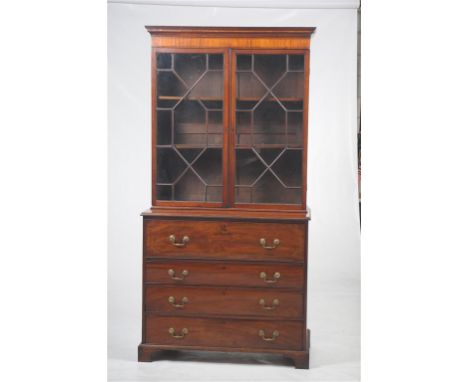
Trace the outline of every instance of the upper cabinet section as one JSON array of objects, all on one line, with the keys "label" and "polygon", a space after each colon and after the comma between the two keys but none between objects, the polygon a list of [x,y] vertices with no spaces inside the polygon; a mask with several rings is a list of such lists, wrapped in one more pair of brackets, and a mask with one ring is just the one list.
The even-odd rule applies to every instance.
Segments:
[{"label": "upper cabinet section", "polygon": [[209,28],[147,27],[152,39],[152,190],[153,206],[182,207],[207,207],[276,210],[305,210],[306,186],[308,80],[310,34],[314,28]]}]

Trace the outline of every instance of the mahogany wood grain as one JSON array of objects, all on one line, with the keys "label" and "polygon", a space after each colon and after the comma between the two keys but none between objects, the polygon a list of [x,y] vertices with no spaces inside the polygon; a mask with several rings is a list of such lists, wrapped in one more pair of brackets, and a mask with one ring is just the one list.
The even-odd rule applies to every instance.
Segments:
[{"label": "mahogany wood grain", "polygon": [[[282,321],[252,320],[218,319],[196,318],[168,316],[159,316],[152,313],[147,313],[147,343],[152,343],[164,345],[183,345],[237,347],[247,347],[259,349],[281,349],[302,350],[302,322],[281,320]],[[273,331],[277,330],[279,334],[274,341],[265,341],[259,334],[259,330],[264,330],[266,338],[271,338]],[[188,332],[183,338],[174,338],[169,332],[170,327],[175,329],[175,335],[182,335],[183,328],[187,328]]]},{"label": "mahogany wood grain", "polygon": [[[178,257],[237,259],[260,260],[304,261],[304,248],[305,224],[259,223],[200,221],[195,223],[182,220],[167,221],[161,220],[145,220],[145,229],[144,248],[146,257]],[[190,240],[182,247],[175,246],[169,239],[170,235],[175,235],[177,243],[185,236]],[[279,239],[280,243],[275,249],[265,249],[260,244],[261,237],[265,239],[268,246],[271,246],[275,239]]]},{"label": "mahogany wood grain", "polygon": [[239,37],[237,38],[208,36],[190,37],[168,36],[152,35],[152,45],[155,47],[195,48],[222,48],[226,47],[240,49],[308,49],[310,44],[309,38],[305,37],[293,38],[295,39],[276,37]]},{"label": "mahogany wood grain", "polygon": [[[231,263],[222,261],[213,262],[177,261],[171,260],[166,261],[146,262],[144,267],[145,269],[144,277],[145,283],[149,283],[171,285],[202,285],[241,287],[266,288],[273,290],[283,288],[301,290],[304,286],[304,271],[303,266],[272,263],[254,264]],[[168,273],[169,269],[173,269],[178,277],[183,270],[188,270],[188,275],[182,280],[174,280]],[[260,272],[265,272],[269,280],[272,279],[275,272],[280,272],[280,278],[274,283],[268,283],[260,277]]]},{"label": "mahogany wood grain", "polygon": [[[194,315],[201,314],[205,315],[238,316],[261,316],[288,319],[298,319],[302,317],[303,311],[302,302],[303,298],[301,293],[276,290],[227,288],[217,287],[158,286],[147,285],[145,291],[146,311],[153,311],[158,313],[176,315]],[[169,301],[169,297],[174,297],[175,301]],[[273,304],[274,300],[278,301],[278,305]],[[264,303],[260,304],[261,299]]]}]

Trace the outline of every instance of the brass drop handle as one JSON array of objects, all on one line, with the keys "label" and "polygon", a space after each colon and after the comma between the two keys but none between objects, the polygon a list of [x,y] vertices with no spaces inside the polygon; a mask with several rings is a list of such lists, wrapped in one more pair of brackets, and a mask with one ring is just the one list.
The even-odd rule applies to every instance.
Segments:
[{"label": "brass drop handle", "polygon": [[265,298],[264,300],[263,298],[259,300],[259,305],[261,305],[263,309],[268,310],[273,310],[277,308],[280,304],[278,299],[275,299],[273,300],[271,305],[270,306],[266,305]]},{"label": "brass drop handle", "polygon": [[176,236],[172,234],[169,236],[169,240],[172,244],[173,245],[177,247],[185,247],[186,245],[190,240],[191,239],[187,236],[183,236],[181,242],[176,242]]},{"label": "brass drop handle", "polygon": [[265,272],[261,272],[259,275],[260,278],[266,283],[275,283],[280,279],[281,275],[279,272],[275,272],[273,275],[273,279],[267,279],[267,275]]},{"label": "brass drop handle", "polygon": [[169,276],[174,280],[184,280],[189,274],[188,270],[182,270],[180,278],[179,276],[175,276],[175,271],[173,269],[169,269],[168,272]]},{"label": "brass drop handle", "polygon": [[188,298],[186,297],[182,297],[181,301],[182,302],[178,304],[176,301],[176,299],[174,296],[170,296],[168,299],[168,301],[173,307],[178,308],[184,308],[184,307],[188,302]]},{"label": "brass drop handle", "polygon": [[258,331],[258,335],[265,341],[275,341],[276,339],[279,335],[279,331],[275,330],[273,332],[271,337],[265,337],[265,331],[261,329],[261,330]]},{"label": "brass drop handle", "polygon": [[185,337],[189,332],[187,328],[183,328],[180,335],[177,335],[175,329],[171,327],[171,328],[168,329],[169,334],[174,338],[181,339]]},{"label": "brass drop handle", "polygon": [[268,246],[266,243],[266,239],[264,238],[260,238],[259,242],[261,246],[265,249],[271,250],[274,249],[279,246],[280,242],[280,240],[276,238],[273,240],[273,244],[272,246]]}]

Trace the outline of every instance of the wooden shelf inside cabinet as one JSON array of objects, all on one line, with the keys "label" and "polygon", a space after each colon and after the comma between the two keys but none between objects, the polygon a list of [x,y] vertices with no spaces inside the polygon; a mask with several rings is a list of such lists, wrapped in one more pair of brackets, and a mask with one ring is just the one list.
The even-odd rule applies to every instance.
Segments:
[{"label": "wooden shelf inside cabinet", "polygon": [[[196,100],[205,101],[223,101],[223,98],[217,97],[194,97],[186,96],[188,97],[178,96],[158,96],[158,99],[165,100],[178,100],[185,99],[191,101],[198,101]],[[279,97],[275,98],[271,97],[267,97],[262,100],[272,102],[277,100],[285,102],[302,102],[303,100],[302,98],[284,97]],[[236,98],[237,101],[255,101],[257,102],[263,99],[259,97],[242,97],[240,98]]]},{"label": "wooden shelf inside cabinet", "polygon": [[221,149],[224,147],[220,145],[216,145],[194,144],[175,144],[173,145],[157,145],[157,148],[174,148],[174,147],[178,149],[199,149],[212,148]]},{"label": "wooden shelf inside cabinet", "polygon": [[156,361],[158,353],[168,350],[206,350],[230,352],[252,351],[265,354],[278,354],[293,360],[296,368],[309,368],[309,338],[307,328],[307,281],[308,223],[310,216],[306,208],[309,47],[312,28],[281,28],[161,27],[146,27],[151,35],[152,83],[152,208],[143,213],[142,341],[139,347],[138,361]]},{"label": "wooden shelf inside cabinet", "polygon": [[194,97],[186,96],[188,97],[178,96],[158,96],[159,99],[166,100],[177,100],[184,99],[192,101],[198,101],[196,100],[207,101],[223,101],[223,99],[219,97]]},{"label": "wooden shelf inside cabinet", "polygon": [[[296,98],[288,97],[290,98],[280,97],[275,97],[277,98],[272,97],[268,97],[263,99],[264,101],[274,102],[278,100],[282,102],[301,102],[304,100],[301,98]],[[237,101],[250,101],[254,102],[254,101],[258,102],[258,101],[262,100],[262,98],[261,98],[241,97],[243,98],[236,98]]]},{"label": "wooden shelf inside cabinet", "polygon": [[263,149],[292,149],[301,150],[304,148],[300,145],[294,145],[274,144],[256,144],[250,145],[240,144],[236,144],[235,147],[237,149],[250,149],[254,148]]}]

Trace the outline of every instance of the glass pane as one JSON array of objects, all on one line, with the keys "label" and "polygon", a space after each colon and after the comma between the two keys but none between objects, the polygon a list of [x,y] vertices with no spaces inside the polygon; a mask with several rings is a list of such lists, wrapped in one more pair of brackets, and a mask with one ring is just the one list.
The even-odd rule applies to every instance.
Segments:
[{"label": "glass pane", "polygon": [[163,100],[168,99],[176,99],[184,95],[187,90],[186,86],[184,85],[178,77],[176,77],[174,73],[169,71],[159,71],[157,78],[157,88],[158,98]]},{"label": "glass pane", "polygon": [[261,161],[254,151],[250,149],[237,149],[236,152],[236,185],[241,186],[249,186],[253,184],[265,170],[266,167]]},{"label": "glass pane", "polygon": [[209,202],[221,202],[222,200],[222,186],[207,186],[207,190],[206,201]]},{"label": "glass pane", "polygon": [[172,200],[172,186],[170,185],[158,185],[156,188],[156,195],[158,200]]},{"label": "glass pane", "polygon": [[303,99],[304,83],[304,73],[300,72],[292,72],[286,74],[278,83],[273,89],[275,95],[282,100],[290,101],[300,101]]},{"label": "glass pane", "polygon": [[288,204],[301,204],[301,189],[284,189],[278,179],[270,172],[266,172],[253,188],[252,193],[252,203]]},{"label": "glass pane", "polygon": [[174,200],[179,201],[205,201],[205,186],[201,180],[196,175],[192,170],[188,170],[174,186]]},{"label": "glass pane", "polygon": [[253,69],[254,71],[268,87],[272,86],[285,74],[286,70],[286,61],[287,55],[254,55],[254,62]]},{"label": "glass pane", "polygon": [[208,111],[208,146],[222,146],[223,142],[223,117],[222,112],[218,111]]},{"label": "glass pane", "polygon": [[223,101],[214,99],[213,100],[205,99],[201,99],[202,104],[206,110],[217,110],[222,111],[223,107]]},{"label": "glass pane", "polygon": [[237,55],[237,70],[239,71],[243,70],[242,71],[246,70],[249,71],[252,69],[252,55]]},{"label": "glass pane", "polygon": [[156,140],[157,138],[158,145],[170,145],[172,142],[172,111],[168,110],[159,110],[157,113],[157,135]]},{"label": "glass pane", "polygon": [[176,145],[183,144],[194,144],[203,145],[206,141],[206,113],[202,104],[197,101],[183,99],[174,110],[174,142]]},{"label": "glass pane", "polygon": [[206,68],[207,55],[203,54],[174,54],[174,70],[180,77],[185,83],[188,87],[192,86],[196,81],[200,79],[201,75],[205,72]]},{"label": "glass pane", "polygon": [[206,73],[194,86],[189,94],[188,98],[192,99],[215,100],[221,100],[223,96],[223,73],[219,71],[215,71]]},{"label": "glass pane", "polygon": [[281,181],[281,183],[288,187],[302,187],[302,150],[287,150],[276,160],[271,169],[274,173]]},{"label": "glass pane", "polygon": [[290,55],[288,56],[289,62],[288,71],[304,71],[304,56],[302,55]]},{"label": "glass pane", "polygon": [[212,54],[208,56],[209,60],[209,69],[212,70],[222,70],[223,68],[223,55],[221,54]]},{"label": "glass pane", "polygon": [[252,188],[250,187],[244,187],[236,186],[235,193],[235,198],[237,203],[252,203]]},{"label": "glass pane", "polygon": [[223,130],[223,115],[221,111],[209,111],[208,114],[208,133],[213,133],[222,134]]},{"label": "glass pane", "polygon": [[236,144],[241,145],[249,145],[252,143],[251,134],[251,129],[252,111],[236,111]]},{"label": "glass pane", "polygon": [[267,93],[267,88],[260,82],[259,78],[252,73],[248,72],[238,72],[237,75],[237,84],[236,88],[238,100],[255,100],[257,101]]},{"label": "glass pane", "polygon": [[277,144],[286,145],[286,112],[280,104],[280,103],[275,100],[271,101],[265,99],[254,111],[253,129],[254,139],[254,145]]},{"label": "glass pane", "polygon": [[262,159],[267,165],[271,165],[282,153],[284,149],[266,148],[259,149],[258,148],[255,150]]},{"label": "glass pane", "polygon": [[178,148],[177,150],[187,162],[191,164],[196,158],[202,154],[203,150],[203,149],[183,148]]},{"label": "glass pane", "polygon": [[303,139],[303,112],[287,112],[287,138],[289,146],[296,146],[301,147]]},{"label": "glass pane", "polygon": [[193,168],[200,177],[202,181],[208,185],[213,186],[222,186],[222,149],[210,149],[205,150],[201,156],[197,159],[193,165]]},{"label": "glass pane", "polygon": [[252,192],[252,203],[280,203],[283,193],[282,186],[278,180],[269,172],[267,172],[261,178],[254,186]]},{"label": "glass pane", "polygon": [[174,149],[170,148],[160,148],[157,152],[157,162],[158,166],[157,179],[158,184],[172,184],[182,173],[186,169],[186,165],[182,158],[178,154]]},{"label": "glass pane", "polygon": [[251,55],[236,55],[236,79],[235,168],[235,201],[239,203],[302,204],[303,107],[304,91],[304,56],[299,54],[290,55],[284,54],[255,54]]},{"label": "glass pane", "polygon": [[224,79],[223,71],[224,61],[223,54],[185,53],[159,53],[157,57],[157,115],[156,138],[157,143],[156,196],[158,200],[222,202],[223,186],[222,166],[223,160],[224,119],[223,115]]},{"label": "glass pane", "polygon": [[172,65],[172,58],[171,54],[167,53],[162,53],[157,55],[157,68],[160,69],[170,69]]}]

